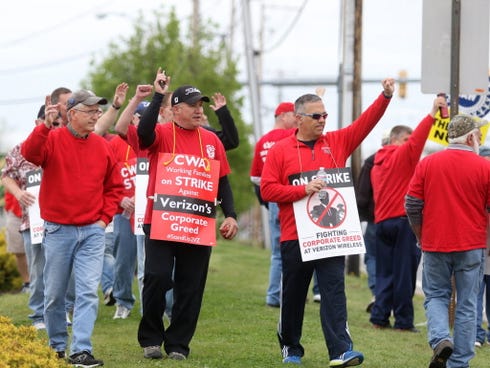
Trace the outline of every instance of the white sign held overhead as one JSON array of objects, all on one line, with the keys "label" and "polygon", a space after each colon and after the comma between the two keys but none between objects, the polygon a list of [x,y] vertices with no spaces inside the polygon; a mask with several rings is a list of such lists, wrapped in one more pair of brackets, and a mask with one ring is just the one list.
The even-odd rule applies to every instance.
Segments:
[{"label": "white sign held overhead", "polygon": [[[459,93],[471,95],[485,93],[488,85],[489,53],[489,24],[490,4],[489,0],[461,0],[461,21],[460,44]],[[422,36],[422,59],[421,88],[423,93],[450,92],[451,60],[451,34],[452,0],[423,0]]]}]

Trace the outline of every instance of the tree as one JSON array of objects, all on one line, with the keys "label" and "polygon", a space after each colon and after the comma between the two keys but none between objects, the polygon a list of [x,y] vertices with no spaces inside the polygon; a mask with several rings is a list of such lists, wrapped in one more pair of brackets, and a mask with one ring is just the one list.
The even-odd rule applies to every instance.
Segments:
[{"label": "tree", "polygon": [[[171,89],[184,84],[191,84],[200,88],[203,94],[209,95],[219,91],[226,97],[228,107],[233,116],[240,135],[240,144],[238,148],[228,152],[228,157],[233,173],[229,176],[234,193],[236,210],[239,213],[249,208],[254,202],[254,196],[249,178],[249,166],[253,149],[248,139],[252,129],[244,123],[240,113],[244,100],[239,94],[241,86],[237,79],[238,72],[236,62],[222,40],[214,37],[216,27],[210,24],[202,26],[195,45],[190,44],[191,37],[181,36],[180,24],[173,9],[169,12],[156,11],[154,22],[145,21],[141,15],[134,24],[134,33],[127,39],[122,38],[116,42],[111,42],[106,55],[101,62],[92,61],[89,75],[82,85],[97,92],[101,96],[112,97],[116,86],[123,81],[128,83],[130,87],[129,94],[134,93],[137,84],[152,84],[158,67],[162,67],[172,78]],[[205,111],[212,126],[219,129],[214,112],[205,105]]]}]

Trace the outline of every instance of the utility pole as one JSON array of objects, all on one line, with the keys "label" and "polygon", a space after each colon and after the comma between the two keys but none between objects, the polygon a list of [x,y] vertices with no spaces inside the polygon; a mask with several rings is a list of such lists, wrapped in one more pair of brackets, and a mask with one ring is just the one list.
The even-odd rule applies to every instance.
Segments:
[{"label": "utility pole", "polygon": [[[343,3],[342,14],[341,18],[343,22],[342,33],[342,60],[339,72],[339,128],[349,124],[360,115],[362,107],[361,93],[362,87],[362,79],[361,75],[362,65],[361,52],[362,54],[362,0],[345,0]],[[361,150],[360,147],[354,151],[351,157],[351,166],[355,183],[360,173],[361,161]],[[360,272],[359,262],[360,258],[359,255],[352,255],[347,257],[347,273],[359,276]]]},{"label": "utility pole", "polygon": [[[262,127],[260,109],[260,100],[259,77],[257,70],[257,58],[261,56],[261,50],[256,51],[253,45],[253,40],[251,19],[250,12],[250,0],[241,0],[242,6],[242,13],[245,44],[245,49],[247,69],[251,106],[252,111],[253,123],[254,141],[257,142],[262,135]],[[262,206],[260,206],[260,215],[263,233],[263,237],[266,248],[270,248],[270,233],[268,223],[268,217],[267,210]]]},{"label": "utility pole", "polygon": [[192,44],[194,48],[197,46],[199,38],[200,26],[200,4],[199,0],[193,0],[193,11],[191,27],[192,43]]}]

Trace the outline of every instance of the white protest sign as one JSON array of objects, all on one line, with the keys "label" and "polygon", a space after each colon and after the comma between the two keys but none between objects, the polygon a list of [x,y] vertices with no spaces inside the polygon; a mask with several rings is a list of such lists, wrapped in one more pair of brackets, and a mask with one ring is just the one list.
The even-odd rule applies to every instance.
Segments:
[{"label": "white protest sign", "polygon": [[135,200],[134,223],[134,235],[144,235],[143,229],[143,225],[144,219],[147,203],[147,197],[146,193],[148,184],[148,180],[149,162],[147,158],[137,158],[136,178],[135,187]]},{"label": "white protest sign", "polygon": [[317,192],[294,203],[294,211],[297,227],[301,255],[303,261],[307,261],[331,257],[365,253],[365,247],[360,223],[357,208],[351,170],[351,168],[327,169],[327,196],[321,200]]},{"label": "white protest sign", "polygon": [[42,175],[42,169],[36,169],[38,170],[33,170],[26,173],[26,191],[32,194],[35,198],[35,202],[28,208],[28,212],[30,224],[30,230],[31,244],[40,244],[42,241],[44,230],[44,222],[40,215],[39,196],[40,187]]}]

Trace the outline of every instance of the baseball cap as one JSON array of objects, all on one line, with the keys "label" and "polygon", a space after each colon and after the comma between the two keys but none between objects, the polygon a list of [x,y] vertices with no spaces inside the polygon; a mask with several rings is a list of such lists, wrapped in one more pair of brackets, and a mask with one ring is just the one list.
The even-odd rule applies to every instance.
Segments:
[{"label": "baseball cap", "polygon": [[209,97],[202,95],[200,90],[190,85],[185,85],[178,88],[173,92],[172,97],[171,106],[174,106],[180,103],[194,104],[198,101],[203,101],[208,102],[210,101]]},{"label": "baseball cap", "polygon": [[455,115],[451,120],[448,126],[448,138],[453,139],[451,138],[456,138],[464,135],[470,132],[475,129],[478,129],[487,124],[488,122],[484,120],[479,120],[472,116],[468,115]]},{"label": "baseball cap", "polygon": [[107,99],[100,97],[96,96],[92,91],[82,89],[73,93],[67,102],[67,110],[69,110],[80,103],[89,106],[97,104],[103,105],[107,104]]},{"label": "baseball cap", "polygon": [[143,101],[139,103],[134,113],[134,115],[136,115],[139,117],[141,117],[149,105],[151,103],[147,101]]},{"label": "baseball cap", "polygon": [[294,104],[290,102],[283,102],[279,104],[276,109],[274,115],[276,117],[284,113],[290,112],[294,112]]}]

